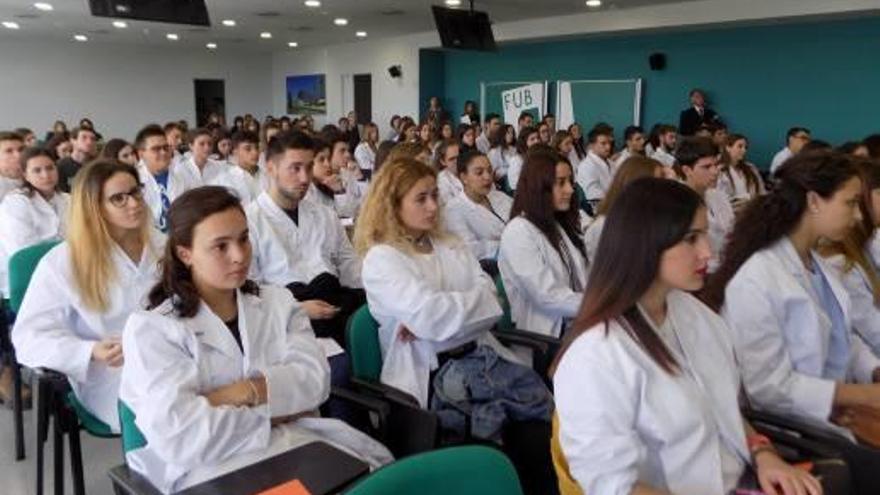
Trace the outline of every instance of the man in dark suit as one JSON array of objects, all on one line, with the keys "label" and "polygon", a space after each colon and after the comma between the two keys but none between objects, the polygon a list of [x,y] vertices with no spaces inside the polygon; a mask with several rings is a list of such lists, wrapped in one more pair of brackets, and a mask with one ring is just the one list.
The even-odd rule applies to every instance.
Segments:
[{"label": "man in dark suit", "polygon": [[692,89],[689,95],[692,106],[680,113],[679,131],[681,135],[686,136],[694,135],[697,130],[703,125],[716,125],[722,122],[717,113],[705,105],[705,96],[701,89]]}]

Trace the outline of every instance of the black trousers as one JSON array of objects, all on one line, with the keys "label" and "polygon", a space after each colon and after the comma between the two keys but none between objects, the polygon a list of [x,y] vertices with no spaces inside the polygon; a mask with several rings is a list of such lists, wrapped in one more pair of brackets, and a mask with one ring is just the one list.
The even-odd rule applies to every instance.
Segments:
[{"label": "black trousers", "polygon": [[298,301],[319,300],[326,302],[340,308],[337,314],[331,319],[316,320],[312,318],[311,323],[317,337],[322,338],[332,338],[345,349],[345,331],[348,320],[352,314],[366,302],[365,291],[362,289],[350,288],[342,286],[337,277],[329,273],[322,273],[313,279],[307,284],[297,282],[291,283],[287,287]]}]

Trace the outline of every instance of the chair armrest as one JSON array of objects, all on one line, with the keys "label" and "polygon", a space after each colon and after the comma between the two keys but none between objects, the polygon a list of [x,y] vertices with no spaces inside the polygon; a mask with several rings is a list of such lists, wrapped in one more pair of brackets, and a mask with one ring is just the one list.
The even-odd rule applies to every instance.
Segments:
[{"label": "chair armrest", "polygon": [[391,412],[391,406],[387,400],[380,399],[368,394],[360,393],[343,387],[333,386],[331,390],[330,398],[347,403],[355,409],[359,409],[368,413],[372,413],[371,418],[375,418],[375,426],[371,420],[368,429],[371,429],[374,434],[370,434],[380,441],[384,441],[387,437]]},{"label": "chair armrest", "polygon": [[402,405],[418,408],[420,407],[417,400],[410,395],[400,390],[382,383],[364,380],[353,377],[349,381],[358,391],[365,392]]},{"label": "chair armrest", "polygon": [[533,369],[549,384],[548,370],[561,345],[561,339],[518,329],[510,329],[500,330],[496,329],[491,332],[500,343],[507,345],[515,345],[530,348],[533,352]]},{"label": "chair armrest", "polygon": [[114,491],[118,494],[127,495],[161,495],[161,492],[157,489],[144,477],[123,464],[112,468],[108,473],[114,487]]}]

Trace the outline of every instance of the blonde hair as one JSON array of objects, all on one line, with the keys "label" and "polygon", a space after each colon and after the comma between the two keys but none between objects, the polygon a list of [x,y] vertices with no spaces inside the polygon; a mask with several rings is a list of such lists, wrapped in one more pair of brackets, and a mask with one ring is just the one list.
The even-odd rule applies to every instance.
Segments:
[{"label": "blonde hair", "polygon": [[[117,274],[112,261],[114,241],[110,235],[109,227],[102,210],[103,186],[110,178],[119,173],[129,174],[139,183],[139,177],[135,168],[115,161],[99,160],[81,169],[75,178],[71,200],[67,237],[74,282],[84,306],[90,310],[100,312],[108,310],[110,304],[108,292],[109,286],[116,281]],[[149,232],[149,222],[145,220],[142,226],[141,234],[145,247]]]},{"label": "blonde hair", "polygon": [[420,142],[400,142],[393,147],[386,160],[387,163],[395,162],[400,160],[409,159],[414,159],[419,155],[423,153],[431,153],[431,150],[424,144]]},{"label": "blonde hair", "polygon": [[[373,178],[369,192],[362,207],[354,233],[354,248],[362,258],[372,246],[379,244],[389,244],[408,254],[416,253],[405,227],[400,219],[399,212],[403,198],[415,185],[420,180],[426,177],[437,178],[437,173],[432,167],[412,158],[402,158],[395,160],[389,160]],[[430,235],[433,240],[444,239],[448,237],[442,227],[443,223],[438,209],[438,217],[436,225]]]}]

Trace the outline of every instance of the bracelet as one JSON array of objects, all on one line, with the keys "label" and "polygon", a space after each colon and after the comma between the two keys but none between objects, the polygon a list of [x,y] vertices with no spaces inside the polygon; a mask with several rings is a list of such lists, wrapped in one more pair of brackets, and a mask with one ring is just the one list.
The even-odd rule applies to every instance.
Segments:
[{"label": "bracelet", "polygon": [[258,405],[259,398],[259,394],[257,389],[255,385],[251,379],[246,380],[250,388],[249,401],[248,405],[252,407]]},{"label": "bracelet", "polygon": [[770,439],[763,435],[759,434],[747,435],[747,446],[753,460],[757,457],[757,455],[763,452],[771,452],[775,453],[776,451]]}]

